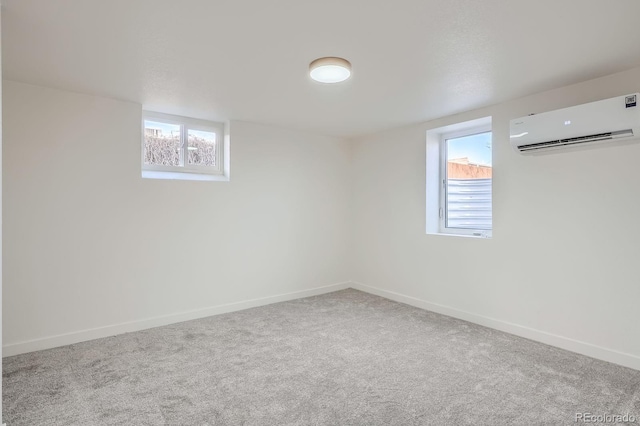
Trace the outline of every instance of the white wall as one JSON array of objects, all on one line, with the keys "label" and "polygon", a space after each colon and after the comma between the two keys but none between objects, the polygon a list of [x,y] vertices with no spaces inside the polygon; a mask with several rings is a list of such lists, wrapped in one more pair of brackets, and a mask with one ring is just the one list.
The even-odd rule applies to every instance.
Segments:
[{"label": "white wall", "polygon": [[[306,290],[348,281],[350,147],[344,141],[243,122],[231,122],[231,183],[141,179],[140,165],[141,105],[5,81],[4,94],[4,239],[8,249],[4,255],[4,342],[6,355],[120,332],[313,293]],[[173,314],[296,292],[302,293],[180,315]]]},{"label": "white wall", "polygon": [[[638,267],[640,240],[640,144],[587,151],[527,158],[515,153],[509,145],[508,124],[512,118],[620,95],[640,90],[640,67],[626,72],[458,115],[365,137],[354,142],[354,278],[362,289],[605,359],[640,369],[640,335],[639,328],[640,274]],[[494,144],[493,238],[485,240],[425,234],[425,134],[428,129],[493,115]]]},{"label": "white wall", "polygon": [[[3,293],[2,274],[3,276],[2,267],[2,209],[2,176],[3,172],[2,167],[2,153],[3,149],[2,138],[2,70],[1,62],[2,52],[1,48],[2,44],[1,28],[0,31],[0,342],[2,342],[2,307]],[[0,395],[2,395],[2,362],[0,362]],[[0,396],[0,424],[3,418],[2,399]],[[0,345],[0,361],[2,358],[2,345]],[[0,16],[2,9],[0,4]],[[0,17],[0,23],[1,21],[1,15]]]}]

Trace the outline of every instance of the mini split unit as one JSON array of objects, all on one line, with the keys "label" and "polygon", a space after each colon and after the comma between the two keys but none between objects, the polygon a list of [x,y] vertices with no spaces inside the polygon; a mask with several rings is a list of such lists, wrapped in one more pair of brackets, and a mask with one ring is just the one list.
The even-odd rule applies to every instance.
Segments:
[{"label": "mini split unit", "polygon": [[583,147],[599,144],[609,144],[639,141],[640,135],[640,108],[637,104],[639,93],[627,95],[529,116],[516,119],[510,121],[510,141],[515,150],[523,154],[545,153],[550,151]]}]

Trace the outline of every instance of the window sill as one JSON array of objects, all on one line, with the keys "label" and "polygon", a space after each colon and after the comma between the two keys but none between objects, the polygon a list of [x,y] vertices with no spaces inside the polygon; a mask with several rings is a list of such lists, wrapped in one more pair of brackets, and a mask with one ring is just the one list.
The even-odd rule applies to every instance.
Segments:
[{"label": "window sill", "polygon": [[487,235],[486,234],[482,235],[478,235],[458,234],[449,233],[433,232],[427,232],[427,235],[433,235],[449,237],[458,237],[462,238],[479,239],[491,239],[492,235],[491,234]]},{"label": "window sill", "polygon": [[142,173],[142,178],[153,179],[178,180],[203,181],[216,181],[227,182],[230,180],[228,175],[215,175],[198,173],[175,172],[143,170]]}]

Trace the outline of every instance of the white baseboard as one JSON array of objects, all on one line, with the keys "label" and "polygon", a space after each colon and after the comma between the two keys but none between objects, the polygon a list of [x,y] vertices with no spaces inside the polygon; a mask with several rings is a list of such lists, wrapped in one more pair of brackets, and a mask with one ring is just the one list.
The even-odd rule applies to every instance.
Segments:
[{"label": "white baseboard", "polygon": [[270,304],[328,293],[348,288],[352,288],[416,307],[467,321],[550,345],[605,361],[640,370],[640,357],[527,327],[497,319],[464,311],[394,292],[355,282],[346,282],[294,292],[226,304],[185,312],[68,333],[5,345],[1,348],[3,357],[52,348],[156,327]]},{"label": "white baseboard", "polygon": [[350,282],[336,284],[299,291],[215,306],[206,308],[123,323],[68,333],[5,345],[2,348],[2,356],[4,357],[62,346],[105,337],[157,327],[211,316],[286,301],[323,294],[349,288]]},{"label": "white baseboard", "polygon": [[629,353],[625,353],[584,342],[538,330],[512,323],[468,312],[390,291],[377,288],[352,281],[351,287],[358,290],[423,309],[474,323],[560,348],[594,358],[617,364],[634,369],[640,370],[640,357]]}]

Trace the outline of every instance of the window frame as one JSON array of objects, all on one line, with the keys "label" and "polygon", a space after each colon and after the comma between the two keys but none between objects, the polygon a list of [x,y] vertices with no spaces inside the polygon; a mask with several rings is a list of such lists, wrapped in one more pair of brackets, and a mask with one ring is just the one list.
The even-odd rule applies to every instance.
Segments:
[{"label": "window frame", "polygon": [[[492,224],[491,229],[473,228],[456,228],[447,226],[448,208],[447,189],[448,169],[447,165],[448,153],[447,140],[454,139],[486,133],[492,133],[491,125],[484,125],[475,127],[448,132],[440,134],[440,144],[439,148],[440,154],[440,169],[439,173],[440,183],[440,206],[438,212],[439,220],[439,230],[441,234],[464,235],[468,235],[478,237],[490,237],[493,226],[493,200],[491,212]],[[493,144],[491,155],[493,160]],[[491,181],[493,187],[493,177]]]},{"label": "window frame", "polygon": [[[224,124],[215,122],[168,114],[149,111],[143,111],[141,124],[142,128],[141,143],[141,158],[143,177],[154,177],[163,173],[169,173],[168,177],[172,177],[173,174],[181,174],[183,179],[198,175],[222,176],[225,175],[225,140]],[[145,120],[180,126],[181,161],[183,165],[177,166],[153,165],[145,164]],[[215,134],[216,148],[215,166],[199,165],[188,165],[188,134],[189,130],[202,131],[210,132]],[[145,176],[145,172],[151,172],[150,176]],[[178,175],[173,177],[180,178]]]},{"label": "window frame", "polygon": [[[447,159],[446,140],[488,132],[492,132],[492,141],[494,134],[491,115],[462,122],[458,122],[427,130],[425,143],[426,153],[426,191],[425,230],[427,235],[435,235],[479,239],[489,239],[493,237],[493,195],[492,193],[491,229],[446,228],[446,207]],[[491,151],[493,167],[493,142]],[[492,175],[491,187],[493,192],[493,177]]]}]

